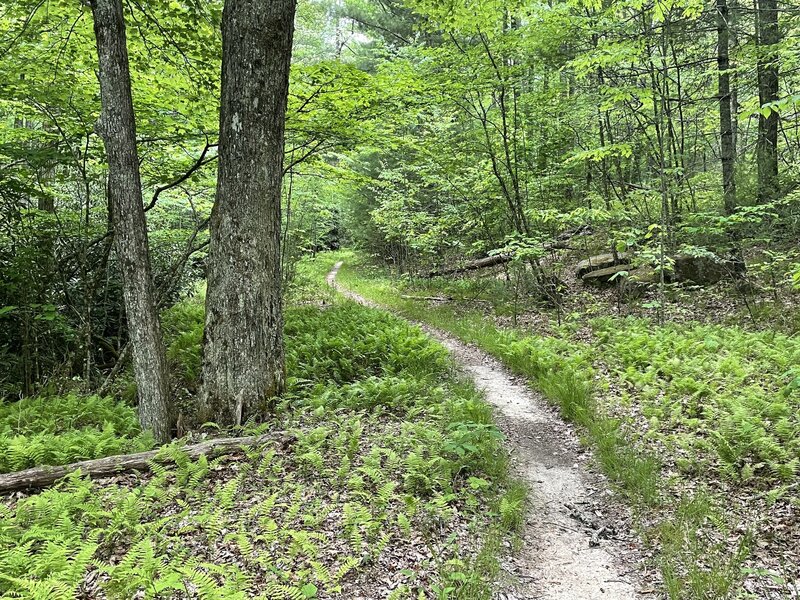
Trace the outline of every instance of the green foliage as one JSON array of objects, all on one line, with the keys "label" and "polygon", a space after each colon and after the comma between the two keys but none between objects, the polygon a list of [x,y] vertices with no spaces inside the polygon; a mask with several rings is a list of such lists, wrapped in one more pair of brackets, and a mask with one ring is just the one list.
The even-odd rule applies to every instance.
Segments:
[{"label": "green foliage", "polygon": [[[366,311],[353,303],[347,303],[321,313],[316,308],[308,307],[287,311],[285,330],[287,345],[287,369],[293,374],[290,386],[302,385],[306,381],[330,381],[342,384],[370,376],[402,375],[407,372],[420,377],[442,373],[448,364],[447,354],[441,346],[431,344],[422,332],[380,311]],[[308,326],[312,318],[315,325],[313,329]]]},{"label": "green foliage", "polygon": [[502,525],[506,530],[513,531],[521,531],[524,524],[528,491],[521,483],[516,483],[511,485],[507,491],[500,497],[499,506],[499,513]]},{"label": "green foliage", "polygon": [[[727,500],[696,490],[719,489],[719,475],[732,479],[738,489],[744,485],[767,490],[755,496],[796,502],[798,417],[797,338],[772,331],[747,331],[740,327],[691,323],[659,326],[647,319],[585,318],[559,326],[550,323],[550,336],[499,327],[488,314],[456,304],[434,305],[399,296],[398,285],[408,292],[418,289],[415,282],[388,280],[380,271],[359,266],[358,257],[350,256],[338,280],[369,298],[391,306],[409,317],[428,322],[488,351],[517,373],[525,376],[559,407],[564,418],[576,423],[603,471],[633,503],[648,541],[652,542],[669,598],[733,598],[738,593],[752,545],[755,522],[741,523],[722,508]],[[510,490],[498,508],[506,524],[515,522]],[[479,489],[485,484],[477,477],[467,483]],[[436,283],[426,283],[426,291],[437,295]],[[577,330],[585,341],[590,334],[591,344],[574,339]],[[670,478],[665,478],[663,466],[673,466]],[[751,501],[754,492],[744,490]]]},{"label": "green foliage", "polygon": [[[290,308],[286,311],[284,332],[287,346],[287,370],[291,373],[288,381],[290,393],[318,383],[345,384],[374,376],[379,379],[389,376],[403,377],[408,373],[422,378],[443,373],[449,364],[446,351],[441,347],[430,343],[421,331],[378,311],[366,311],[353,303],[344,303],[331,310],[320,311],[317,306],[302,306]],[[168,346],[167,355],[172,363],[175,376],[192,389],[196,387],[201,365],[200,351],[204,324],[204,309],[201,304],[191,301],[178,304],[164,313],[164,328]],[[400,390],[388,390],[383,395],[387,397]],[[403,396],[393,400],[403,402]]]},{"label": "green foliage", "polygon": [[539,378],[539,386],[543,393],[552,400],[556,401],[565,420],[575,422],[585,427],[590,426],[596,417],[596,409],[593,403],[592,392],[589,382],[572,371],[563,371],[559,368],[559,371],[545,371]]},{"label": "green foliage", "polygon": [[[96,77],[97,59],[90,7],[60,2],[41,4],[22,1],[9,4],[0,19],[0,76],[6,84],[0,92],[0,161],[4,168],[0,189],[2,230],[0,234],[0,308],[16,306],[0,320],[0,395],[7,397],[53,392],[75,376],[92,383],[100,378],[127,341],[120,272],[109,232],[108,198],[102,181],[106,171],[103,143],[93,126],[99,115],[99,84]],[[153,188],[171,181],[191,167],[216,124],[217,59],[221,46],[218,33],[219,6],[172,2],[154,2],[136,9],[128,7],[133,23],[160,24],[146,35],[141,27],[129,27],[127,39],[131,65],[145,199],[149,200]],[[166,190],[148,213],[153,274],[163,303],[171,303],[199,272],[193,259],[182,269],[187,243],[200,244],[206,235],[201,224],[210,209],[209,180],[203,170],[183,183],[181,194]]]},{"label": "green foliage", "polygon": [[0,406],[0,434],[16,433],[22,435],[47,432],[53,434],[59,434],[74,430],[94,427],[99,428],[106,424],[111,424],[120,436],[132,436],[137,434],[139,429],[134,410],[108,397],[90,396],[81,396],[76,393],[60,397],[28,398]]},{"label": "green foliage", "polygon": [[0,472],[14,471],[41,465],[55,465],[125,453],[147,450],[154,446],[152,436],[140,432],[135,410],[109,397],[86,396],[71,394],[66,396],[52,397],[28,398],[0,407]]},{"label": "green foliage", "polygon": [[[173,460],[169,466],[153,463],[150,476],[128,481],[93,483],[76,473],[54,488],[0,506],[0,595],[25,598],[76,596],[89,588],[112,599],[181,597],[188,589],[198,598],[308,599],[339,593],[350,578],[367,576],[389,547],[418,549],[421,542],[437,546],[436,559],[417,563],[417,568],[440,574],[432,580],[407,577],[408,594],[467,599],[489,598],[486,574],[497,570],[498,536],[519,526],[525,506],[525,490],[509,481],[507,460],[489,409],[473,387],[453,377],[445,350],[415,328],[385,313],[343,302],[325,308],[306,306],[288,309],[287,321],[290,391],[281,399],[272,428],[288,428],[297,438],[290,448],[280,450],[274,445],[249,449],[236,461],[229,457],[189,459],[176,443],[160,451]],[[93,444],[92,429],[104,426],[132,436],[137,432],[133,410],[109,399],[73,397],[23,400],[0,410],[0,427],[29,435],[72,436]],[[171,357],[183,377],[194,377],[203,318],[201,305],[190,301],[166,312],[164,323]],[[474,556],[463,551],[456,538],[441,540],[439,531],[458,522],[487,533],[484,549]]]},{"label": "green foliage", "polygon": [[715,528],[723,522],[719,508],[714,506],[706,495],[699,494],[691,498],[681,500],[675,511],[674,518],[661,524],[656,531],[663,551],[659,560],[669,600],[688,598],[716,598],[723,599],[740,597],[738,586],[741,579],[742,567],[747,557],[752,540],[747,536],[733,548],[729,548],[727,541],[715,542],[705,538],[703,533],[711,522]]},{"label": "green foliage", "polygon": [[162,313],[162,322],[168,358],[172,376],[193,388],[199,379],[201,370],[201,352],[205,313],[204,305],[198,301],[189,300],[178,303]]},{"label": "green foliage", "polygon": [[610,362],[623,385],[641,401],[643,414],[649,421],[653,436],[659,436],[671,445],[704,456],[711,455],[723,474],[734,479],[759,485],[793,481],[800,471],[800,420],[798,416],[800,397],[798,393],[800,346],[795,338],[772,332],[749,332],[733,327],[702,325],[656,327],[647,320],[629,319],[621,322],[598,318],[592,325],[601,343],[608,348]]}]

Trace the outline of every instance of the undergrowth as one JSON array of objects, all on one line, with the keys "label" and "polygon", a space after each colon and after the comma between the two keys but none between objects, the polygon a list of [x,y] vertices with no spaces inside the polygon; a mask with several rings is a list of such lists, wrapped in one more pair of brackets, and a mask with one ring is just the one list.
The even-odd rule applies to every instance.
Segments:
[{"label": "undergrowth", "polygon": [[[295,599],[351,597],[358,592],[386,598],[489,599],[503,540],[522,525],[526,490],[508,478],[508,461],[489,409],[477,390],[454,375],[446,351],[416,328],[385,313],[343,301],[323,307],[308,305],[288,309],[286,316],[288,391],[278,402],[273,420],[247,431],[286,430],[294,442],[246,449],[243,456],[190,460],[177,443],[160,450],[174,459],[174,466],[153,465],[151,474],[93,482],[75,473],[54,488],[28,496],[7,498],[0,506],[0,596],[30,598],[106,597],[111,598],[246,598]],[[23,435],[82,435],[88,427],[109,427],[139,440],[132,410],[109,399],[71,398],[8,406],[0,420],[5,431]],[[189,301],[170,310],[164,319],[170,360],[184,388],[196,385],[203,314],[200,305]]]},{"label": "undergrowth", "polygon": [[690,473],[699,471],[698,461],[706,457],[702,470],[718,468],[724,477],[762,487],[778,486],[795,481],[800,473],[800,343],[797,339],[773,332],[747,332],[737,328],[712,325],[672,325],[656,328],[647,320],[629,318],[621,321],[606,319],[594,319],[592,326],[602,346],[608,348],[609,362],[626,388],[625,401],[634,395],[649,423],[651,433],[675,448],[686,450],[678,466]]},{"label": "undergrowth", "polygon": [[[750,332],[734,327],[676,324],[658,327],[646,319],[599,318],[586,321],[578,314],[561,326],[551,325],[549,335],[499,327],[491,316],[503,313],[495,305],[504,303],[494,281],[435,282],[392,278],[354,253],[344,251],[327,260],[346,260],[338,281],[345,286],[412,319],[423,321],[476,345],[501,360],[509,369],[528,378],[558,408],[565,419],[577,424],[601,468],[632,503],[645,526],[644,534],[659,550],[657,561],[670,599],[695,599],[747,597],[739,585],[747,573],[743,566],[753,546],[752,533],[731,536],[732,530],[743,527],[724,510],[726,499],[703,490],[719,477],[734,485],[747,485],[774,499],[795,494],[800,465],[800,343],[796,338],[772,332]],[[490,288],[492,311],[466,301],[480,296]],[[412,299],[415,295],[452,297],[454,302],[434,303]],[[592,337],[589,344],[574,333],[587,325]],[[644,424],[633,415],[640,411]]]},{"label": "undergrowth", "polygon": [[39,465],[58,465],[77,461],[151,449],[154,443],[151,435],[140,432],[135,409],[108,397],[87,396],[72,394],[66,396],[27,398],[0,407],[0,473],[15,471]]},{"label": "undergrowth", "polygon": [[586,344],[576,342],[568,337],[545,337],[529,335],[517,330],[500,328],[483,314],[475,311],[455,311],[449,306],[432,306],[401,298],[394,281],[374,272],[362,277],[360,270],[349,266],[358,260],[355,254],[342,252],[332,258],[345,257],[349,259],[340,273],[339,282],[382,304],[395,308],[410,318],[427,322],[481,348],[499,359],[512,371],[527,378],[558,406],[564,418],[581,426],[605,471],[632,502],[653,506],[658,502],[658,463],[654,458],[630,449],[619,429],[619,422],[606,416],[598,407],[594,397],[594,349]]}]

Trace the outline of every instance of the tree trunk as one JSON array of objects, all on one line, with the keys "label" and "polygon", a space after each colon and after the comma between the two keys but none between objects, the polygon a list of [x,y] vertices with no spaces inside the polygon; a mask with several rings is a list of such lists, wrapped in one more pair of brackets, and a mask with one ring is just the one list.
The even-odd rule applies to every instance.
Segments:
[{"label": "tree trunk", "polygon": [[[778,100],[779,83],[778,64],[778,45],[780,41],[780,31],[778,25],[778,0],[759,0],[757,8],[757,38],[758,46],[757,73],[760,105],[762,106]],[[770,110],[768,117],[761,113],[759,117],[757,147],[758,195],[759,202],[767,202],[775,198],[778,192],[778,155],[777,151],[779,116],[776,110]]]},{"label": "tree trunk", "polygon": [[736,207],[735,162],[734,130],[732,114],[732,100],[731,96],[729,48],[730,41],[729,14],[727,0],[717,0],[716,4],[717,12],[716,16],[718,37],[718,81],[720,132],[720,139],[723,195],[725,212],[729,215],[733,213]]},{"label": "tree trunk", "polygon": [[283,391],[285,378],[282,336],[282,310],[280,264],[281,191],[284,145],[284,129],[296,1],[292,0],[226,0],[223,14],[223,54],[218,183],[211,223],[202,386],[199,417],[223,425],[241,424],[250,417],[261,418],[267,413],[270,399]]},{"label": "tree trunk", "polygon": [[151,430],[159,442],[168,441],[170,434],[167,367],[151,272],[146,223],[143,205],[136,140],[136,133],[123,12],[121,0],[91,0],[99,63],[99,76],[101,96],[101,115],[97,128],[104,140],[109,168],[108,190],[114,228],[116,249],[123,280],[123,292],[139,401],[139,418],[143,429]]},{"label": "tree trunk", "polygon": [[[736,63],[734,62],[732,66],[734,71],[731,75],[730,83],[732,116],[733,138],[732,142],[734,151],[735,163],[740,159],[740,141],[741,135],[739,117],[740,110],[739,95],[739,74],[736,70]],[[741,14],[739,8],[738,0],[728,0],[729,15],[728,20],[729,46],[729,53],[739,48],[738,23]]]}]

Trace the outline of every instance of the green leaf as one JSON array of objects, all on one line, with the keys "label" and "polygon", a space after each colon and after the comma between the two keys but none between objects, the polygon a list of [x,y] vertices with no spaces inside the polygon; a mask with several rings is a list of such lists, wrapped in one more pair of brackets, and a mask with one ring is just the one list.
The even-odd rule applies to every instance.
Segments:
[{"label": "green leaf", "polygon": [[0,307],[0,317],[11,313],[17,309],[19,307],[15,306],[2,306],[4,307]]}]

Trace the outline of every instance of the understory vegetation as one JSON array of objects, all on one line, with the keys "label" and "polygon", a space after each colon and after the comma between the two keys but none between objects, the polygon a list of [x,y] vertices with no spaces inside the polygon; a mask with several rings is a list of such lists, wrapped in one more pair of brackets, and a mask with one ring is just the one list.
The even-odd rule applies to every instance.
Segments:
[{"label": "understory vegetation", "polygon": [[155,443],[149,434],[140,432],[138,420],[134,409],[109,397],[85,396],[73,393],[65,396],[52,396],[22,399],[18,402],[0,407],[0,473],[16,471],[39,465],[61,465],[82,460],[151,449]]},{"label": "understory vegetation", "polygon": [[[245,432],[285,432],[288,441],[269,442],[213,459],[189,459],[178,441],[159,451],[174,461],[174,467],[152,463],[150,474],[124,474],[92,482],[77,472],[49,491],[6,497],[0,506],[0,587],[2,597],[39,598],[96,597],[121,598],[245,598],[296,599],[348,597],[348,590],[366,590],[376,598],[488,598],[503,540],[520,525],[525,506],[525,489],[508,478],[508,460],[488,407],[474,388],[454,375],[446,351],[417,329],[387,314],[328,297],[326,302],[293,307],[286,311],[288,391],[276,401],[274,418]],[[3,470],[58,463],[152,447],[152,439],[139,433],[132,408],[111,398],[69,396],[28,399],[2,409]],[[195,299],[174,306],[165,317],[177,388],[195,389],[203,321],[202,305]],[[301,277],[297,292],[309,300],[320,285]]]},{"label": "understory vegetation", "polygon": [[[195,598],[487,600],[514,586],[514,595],[546,595],[551,582],[542,514],[525,510],[525,488],[509,476],[510,462],[542,441],[508,424],[506,447],[481,394],[458,374],[444,349],[401,318],[426,322],[485,350],[552,403],[552,444],[580,478],[585,454],[602,481],[576,503],[557,501],[551,529],[582,545],[589,526],[574,530],[572,503],[620,512],[625,532],[593,531],[586,544],[609,556],[619,585],[672,600],[800,599],[800,1],[792,0],[3,0],[0,10],[0,485],[0,598]],[[51,487],[56,466],[141,452],[160,453],[147,470],[89,479],[87,466]],[[346,302],[324,283],[328,271],[342,259],[341,283],[399,315]],[[264,443],[198,459],[189,446],[259,434]],[[596,576],[574,552],[576,579]],[[586,444],[573,456],[572,426]],[[504,564],[516,538],[529,542]],[[519,472],[531,486],[550,484]]]},{"label": "understory vegetation", "polygon": [[549,322],[514,326],[503,316],[510,307],[499,298],[494,278],[465,277],[459,280],[397,279],[350,251],[326,259],[345,261],[338,278],[345,286],[412,319],[427,322],[481,348],[500,359],[512,371],[524,376],[559,408],[562,417],[577,424],[599,467],[634,506],[642,536],[652,545],[669,598],[794,597],[798,575],[795,553],[800,541],[796,515],[799,509],[800,435],[800,339],[775,331],[709,324],[673,322],[660,326],[649,318],[600,316],[591,319],[578,312],[558,323],[553,313]]}]

